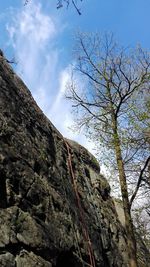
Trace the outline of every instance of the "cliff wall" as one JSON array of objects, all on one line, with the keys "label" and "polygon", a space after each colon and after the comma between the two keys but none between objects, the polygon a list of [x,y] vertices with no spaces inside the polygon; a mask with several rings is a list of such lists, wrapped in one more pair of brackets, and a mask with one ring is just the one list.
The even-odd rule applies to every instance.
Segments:
[{"label": "cliff wall", "polygon": [[62,136],[41,111],[33,99],[29,90],[21,80],[13,71],[2,55],[0,55],[0,266],[9,267],[32,267],[36,266],[51,267],[87,267],[92,265],[94,267],[127,267],[126,238],[124,230],[118,219],[113,201],[110,195],[110,189],[106,180],[100,173],[99,165],[95,158],[84,148],[78,144],[72,141],[64,139]]}]

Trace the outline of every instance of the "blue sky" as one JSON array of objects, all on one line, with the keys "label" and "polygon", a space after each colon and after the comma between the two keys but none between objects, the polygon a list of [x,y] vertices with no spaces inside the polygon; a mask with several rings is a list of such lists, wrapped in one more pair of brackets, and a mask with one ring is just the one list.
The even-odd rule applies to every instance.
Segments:
[{"label": "blue sky", "polygon": [[150,18],[149,14],[150,10],[150,0],[128,0],[124,1],[116,0],[84,0],[79,4],[83,15],[79,16],[74,9],[70,6],[68,10],[65,8],[56,10],[56,0],[31,0],[27,6],[23,5],[24,1],[18,0],[0,0],[0,47],[10,60],[14,55],[18,62],[15,68],[17,72],[22,78],[29,88],[38,104],[44,112],[63,135],[69,138],[74,139],[85,146],[92,151],[94,145],[88,142],[82,133],[76,133],[68,129],[73,123],[70,104],[64,99],[65,85],[69,78],[70,67],[74,60],[72,57],[72,49],[74,42],[74,34],[76,30],[91,32],[112,32],[120,44],[126,47],[129,46],[133,47],[139,43],[146,49],[150,49]]}]

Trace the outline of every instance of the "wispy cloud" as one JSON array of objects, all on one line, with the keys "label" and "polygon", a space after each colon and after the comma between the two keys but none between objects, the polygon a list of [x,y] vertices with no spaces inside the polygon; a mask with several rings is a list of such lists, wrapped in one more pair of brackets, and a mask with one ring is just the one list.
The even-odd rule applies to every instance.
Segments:
[{"label": "wispy cloud", "polygon": [[31,90],[37,101],[40,104],[41,108],[45,108],[44,98],[47,99],[48,90],[50,91],[52,87],[54,72],[56,69],[59,51],[51,48],[57,35],[58,31],[54,22],[51,17],[43,13],[40,3],[32,1],[31,4],[24,7],[13,14],[13,21],[7,25],[7,29],[13,46],[18,63],[17,70]]},{"label": "wispy cloud", "polygon": [[7,30],[9,34],[11,45],[13,46],[16,57],[18,61],[17,71],[21,76],[31,91],[38,104],[62,134],[66,137],[77,141],[86,147],[91,151],[93,151],[93,144],[88,142],[82,133],[75,132],[68,129],[73,125],[73,119],[71,113],[71,104],[65,100],[64,95],[66,88],[66,84],[70,78],[70,64],[68,61],[68,67],[64,66],[60,66],[59,61],[60,61],[61,51],[60,46],[55,47],[55,43],[60,32],[62,33],[62,28],[56,22],[51,16],[44,13],[41,4],[33,0],[29,5],[16,12],[16,9],[11,17],[13,17],[13,21],[7,25]]}]

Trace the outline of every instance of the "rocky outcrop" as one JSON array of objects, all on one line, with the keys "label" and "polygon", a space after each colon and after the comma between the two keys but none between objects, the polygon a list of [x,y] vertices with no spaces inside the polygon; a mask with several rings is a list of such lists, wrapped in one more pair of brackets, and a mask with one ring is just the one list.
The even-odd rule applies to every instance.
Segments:
[{"label": "rocky outcrop", "polygon": [[2,55],[0,55],[0,266],[9,267],[31,267],[35,266],[52,267],[88,267],[92,263],[93,267],[127,267],[126,240],[124,229],[118,220],[114,204],[110,196],[110,188],[105,178],[100,174],[99,165],[95,158],[84,148],[72,141],[65,140],[48,119],[44,115],[33,99],[30,92],[20,78],[15,74]]}]

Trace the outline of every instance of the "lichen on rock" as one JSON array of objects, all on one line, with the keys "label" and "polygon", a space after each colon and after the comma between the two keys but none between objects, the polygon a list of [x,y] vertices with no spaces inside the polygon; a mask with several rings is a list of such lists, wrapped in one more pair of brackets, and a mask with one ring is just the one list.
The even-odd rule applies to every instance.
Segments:
[{"label": "lichen on rock", "polygon": [[[128,258],[126,250],[126,237],[124,229],[119,221],[112,198],[110,196],[110,188],[108,183],[105,178],[101,175],[99,165],[95,158],[84,148],[75,142],[69,140],[65,140],[39,108],[33,99],[30,92],[22,81],[13,71],[6,61],[4,57],[0,55],[0,167],[0,179],[1,183],[0,192],[0,266],[9,267],[13,266],[22,267],[34,266],[53,267],[88,267],[90,263],[89,245],[94,258],[95,267],[128,267]],[[71,161],[74,177],[72,177],[68,162],[68,154],[66,143],[70,146]],[[88,234],[89,240],[85,237],[85,228]]]}]

